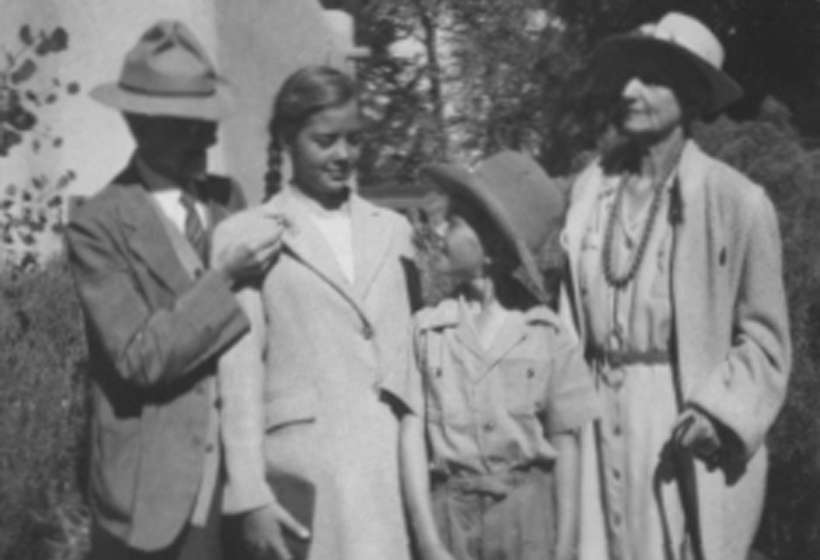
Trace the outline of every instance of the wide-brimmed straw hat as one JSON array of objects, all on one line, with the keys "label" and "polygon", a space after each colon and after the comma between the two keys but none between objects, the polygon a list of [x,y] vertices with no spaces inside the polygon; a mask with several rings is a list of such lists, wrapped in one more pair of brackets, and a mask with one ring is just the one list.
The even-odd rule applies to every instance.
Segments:
[{"label": "wide-brimmed straw hat", "polygon": [[91,91],[90,95],[99,102],[125,112],[159,116],[166,116],[217,121],[232,111],[233,103],[227,82],[218,76],[208,56],[192,32],[181,21],[158,21],[144,33],[134,47],[127,55],[118,82],[99,85]]},{"label": "wide-brimmed straw hat", "polygon": [[591,58],[591,69],[593,73],[606,74],[626,80],[638,73],[647,59],[653,60],[656,68],[670,72],[681,68],[701,84],[702,94],[708,99],[702,99],[701,107],[703,114],[716,114],[743,96],[743,88],[722,70],[725,54],[722,44],[712,31],[697,18],[677,12],[669,12],[657,22],[644,24],[632,32],[611,37],[603,41],[595,50]]},{"label": "wide-brimmed straw hat", "polygon": [[483,209],[515,252],[522,267],[514,274],[540,301],[547,301],[543,278],[535,258],[551,235],[559,229],[563,208],[563,197],[558,186],[531,157],[518,152],[502,151],[478,163],[472,171],[454,164],[441,163],[423,166],[421,172],[446,193],[468,199]]}]

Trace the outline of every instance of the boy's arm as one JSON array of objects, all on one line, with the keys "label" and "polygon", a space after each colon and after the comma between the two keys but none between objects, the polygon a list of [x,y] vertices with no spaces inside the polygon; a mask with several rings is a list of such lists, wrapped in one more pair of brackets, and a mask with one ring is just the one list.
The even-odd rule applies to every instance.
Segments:
[{"label": "boy's arm", "polygon": [[453,560],[439,538],[433,515],[430,491],[430,470],[425,438],[425,406],[424,387],[422,367],[424,350],[421,343],[423,336],[417,328],[420,318],[418,314],[408,332],[408,342],[406,349],[405,367],[395,373],[383,381],[381,389],[398,401],[401,413],[399,451],[401,485],[408,510],[410,523],[422,560]]},{"label": "boy's arm", "polygon": [[430,493],[429,468],[424,436],[424,418],[408,411],[401,420],[400,455],[402,485],[409,513],[411,528],[414,533],[422,560],[452,560],[438,534],[432,511],[432,502]]},{"label": "boy's arm", "polygon": [[580,453],[579,436],[577,431],[570,431],[552,435],[552,444],[558,454],[555,467],[556,510],[557,516],[557,536],[555,554],[555,560],[573,560],[576,556],[578,536],[578,527],[580,492]]}]

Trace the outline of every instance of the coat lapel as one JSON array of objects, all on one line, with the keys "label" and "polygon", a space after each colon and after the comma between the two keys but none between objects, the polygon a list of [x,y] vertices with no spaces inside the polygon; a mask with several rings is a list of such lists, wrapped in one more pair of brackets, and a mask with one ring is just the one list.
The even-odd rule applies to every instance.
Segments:
[{"label": "coat lapel", "polygon": [[270,201],[266,206],[266,211],[286,216],[290,226],[286,232],[284,239],[286,245],[292,251],[303,261],[311,266],[319,275],[336,289],[353,298],[353,287],[344,275],[335,256],[321,233],[312,222],[308,214],[300,204],[294,202],[288,195],[283,193]]},{"label": "coat lapel", "polygon": [[191,282],[191,277],[180,262],[176,253],[171,247],[167,233],[157,209],[150,200],[148,194],[133,170],[128,170],[121,178],[127,177],[128,181],[120,184],[121,194],[119,206],[120,222],[123,228],[126,240],[134,255],[146,265],[158,281],[175,294],[185,290]]},{"label": "coat lapel", "polygon": [[290,222],[283,239],[286,251],[290,252],[293,258],[314,272],[321,280],[325,282],[350,304],[361,319],[366,333],[374,329],[362,300],[356,296],[354,288],[343,274],[336,258],[320,232],[311,222],[309,217],[299,204],[295,204],[285,192],[272,199],[263,207],[263,211],[284,216]]},{"label": "coat lapel", "polygon": [[200,256],[182,232],[177,227],[163,212],[157,203],[148,197],[149,200],[155,208],[164,228],[171,245],[180,263],[190,278],[196,278],[203,269],[204,264]]},{"label": "coat lapel", "polygon": [[496,365],[515,347],[527,337],[526,321],[522,313],[515,313],[508,313],[503,325],[499,330],[493,340],[487,352],[488,360],[489,358],[488,370]]},{"label": "coat lapel", "polygon": [[471,368],[467,370],[479,377],[483,375],[485,368],[486,357],[483,349],[481,345],[476,331],[470,320],[466,316],[463,309],[458,310],[460,318],[457,325],[454,330],[454,338],[459,344],[475,356],[478,362],[482,364],[482,368],[478,371],[473,372]]},{"label": "coat lapel", "polygon": [[[708,252],[702,243],[708,238],[705,234],[708,219],[707,196],[705,185],[705,173],[709,166],[704,155],[693,141],[689,141],[682,154],[678,175],[682,221],[674,227],[674,252],[672,258],[672,292],[676,333],[691,332],[698,327],[700,310],[696,302],[701,301],[709,287],[703,283],[714,276],[700,266]],[[678,337],[677,357],[679,366],[693,361],[689,358],[685,340]],[[689,388],[686,384],[692,377],[682,372],[681,380],[684,397],[688,392]]]},{"label": "coat lapel", "polygon": [[388,221],[384,219],[383,211],[377,207],[363,200],[358,195],[352,195],[350,200],[352,223],[352,234],[354,258],[354,293],[360,300],[364,301],[377,276],[379,271],[384,263],[393,239],[393,232]]}]

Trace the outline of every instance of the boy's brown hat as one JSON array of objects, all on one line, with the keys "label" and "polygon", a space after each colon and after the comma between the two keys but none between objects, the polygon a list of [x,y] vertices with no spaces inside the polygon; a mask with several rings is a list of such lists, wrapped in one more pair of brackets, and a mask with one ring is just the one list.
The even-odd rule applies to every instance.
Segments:
[{"label": "boy's brown hat", "polygon": [[422,167],[421,172],[446,192],[468,198],[480,206],[494,222],[516,252],[522,267],[516,275],[541,301],[546,301],[542,275],[537,265],[534,255],[539,253],[546,240],[559,229],[564,206],[563,197],[558,186],[531,157],[521,153],[507,150],[498,153],[478,163],[472,171],[454,164],[440,163]]}]

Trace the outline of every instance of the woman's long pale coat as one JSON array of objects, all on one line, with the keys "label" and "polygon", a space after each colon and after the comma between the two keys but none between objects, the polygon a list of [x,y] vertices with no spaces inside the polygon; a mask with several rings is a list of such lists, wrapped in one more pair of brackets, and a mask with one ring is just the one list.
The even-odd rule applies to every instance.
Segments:
[{"label": "woman's long pale coat", "polygon": [[282,472],[309,478],[317,489],[310,560],[374,560],[410,558],[399,483],[398,460],[398,419],[380,393],[381,380],[396,375],[395,368],[405,368],[410,342],[410,307],[406,273],[412,256],[411,231],[407,221],[352,194],[350,204],[355,277],[352,283],[345,277],[332,250],[303,208],[284,192],[253,211],[288,217],[289,226],[284,238],[284,248],[259,289],[247,289],[239,298],[252,323],[251,333],[221,358],[219,379],[222,402],[222,429],[227,479],[224,508],[229,513],[248,511],[272,500],[265,482],[265,473]]},{"label": "woman's long pale coat", "polygon": [[[755,533],[762,511],[768,461],[764,438],[784,402],[791,362],[791,353],[786,298],[782,277],[782,249],[775,210],[763,189],[726,164],[704,154],[694,142],[687,141],[678,170],[682,219],[675,226],[671,286],[678,368],[684,401],[701,407],[733,431],[743,444],[746,460],[739,477],[720,469],[709,472],[700,461],[695,461],[699,515],[705,560],[744,560]],[[605,174],[595,162],[575,182],[563,237],[571,278],[577,278],[581,239]],[[593,457],[585,456],[581,560],[606,559],[603,543],[605,539]],[[577,283],[570,283],[570,294],[576,302],[581,301]],[[585,339],[584,321],[576,319],[576,323],[582,343]],[[588,436],[585,449],[594,453],[593,441]]]}]

